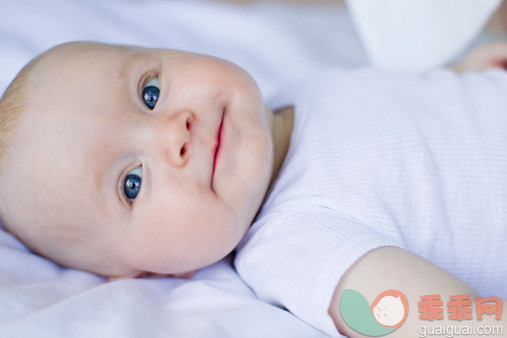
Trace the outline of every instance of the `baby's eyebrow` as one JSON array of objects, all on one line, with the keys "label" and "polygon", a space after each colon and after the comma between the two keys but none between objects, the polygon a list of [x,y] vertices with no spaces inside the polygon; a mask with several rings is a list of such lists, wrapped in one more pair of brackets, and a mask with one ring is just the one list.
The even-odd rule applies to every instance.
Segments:
[{"label": "baby's eyebrow", "polygon": [[99,192],[93,200],[96,202],[96,210],[98,210],[101,215],[102,219],[110,219],[110,215],[109,212],[121,204],[113,201],[120,201],[113,197],[117,195],[118,180],[119,176],[123,168],[126,168],[129,163],[129,156],[121,152],[113,151],[108,151],[105,156],[101,156],[98,160],[97,153],[102,149],[107,149],[107,144],[98,142],[92,147],[91,147],[86,157],[86,162],[90,165],[84,170],[87,172],[92,174],[92,183],[95,188],[95,191]]},{"label": "baby's eyebrow", "polygon": [[121,83],[122,88],[127,88],[130,84],[131,74],[134,67],[144,56],[141,52],[137,52],[135,53],[131,53],[126,56],[120,60],[119,67],[118,75]]}]

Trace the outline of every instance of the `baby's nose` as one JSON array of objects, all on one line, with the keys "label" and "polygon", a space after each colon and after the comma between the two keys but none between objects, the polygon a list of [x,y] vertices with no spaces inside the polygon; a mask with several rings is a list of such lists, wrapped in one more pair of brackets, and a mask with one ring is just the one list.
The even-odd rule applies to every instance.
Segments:
[{"label": "baby's nose", "polygon": [[187,163],[189,155],[188,152],[191,139],[191,128],[195,119],[193,114],[189,111],[183,111],[172,116],[168,122],[168,128],[164,128],[163,135],[160,137],[165,139],[166,146],[165,148],[167,160],[173,165],[179,167],[183,166]]}]

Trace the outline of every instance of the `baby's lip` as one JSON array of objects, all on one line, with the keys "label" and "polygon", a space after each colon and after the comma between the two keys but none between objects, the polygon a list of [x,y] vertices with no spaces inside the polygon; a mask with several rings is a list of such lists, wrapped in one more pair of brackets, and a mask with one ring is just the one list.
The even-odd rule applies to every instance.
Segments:
[{"label": "baby's lip", "polygon": [[216,139],[216,144],[214,150],[213,159],[213,163],[211,181],[211,185],[213,189],[214,176],[217,163],[217,158],[219,153],[221,141],[223,123],[225,111],[225,108],[222,113],[221,120],[219,126],[217,130]]}]

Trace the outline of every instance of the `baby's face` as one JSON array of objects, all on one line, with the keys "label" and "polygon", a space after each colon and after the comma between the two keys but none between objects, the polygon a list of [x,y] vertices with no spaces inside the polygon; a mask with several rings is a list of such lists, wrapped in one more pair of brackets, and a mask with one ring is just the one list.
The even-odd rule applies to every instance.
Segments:
[{"label": "baby's face", "polygon": [[[6,172],[14,188],[8,192],[12,201],[18,201],[26,222],[51,222],[63,228],[69,223],[93,229],[99,236],[104,259],[113,260],[117,266],[110,272],[96,272],[113,276],[135,276],[144,272],[174,274],[192,271],[216,262],[230,252],[243,236],[260,206],[270,179],[273,155],[269,116],[258,88],[252,78],[239,67],[220,59],[178,51],[92,44],[78,45],[74,48],[55,53],[43,60],[35,70],[29,84],[26,110],[13,141]],[[63,264],[87,270],[86,260],[72,253],[60,252],[53,243],[48,244],[48,256]],[[29,163],[23,163],[28,156]]]}]

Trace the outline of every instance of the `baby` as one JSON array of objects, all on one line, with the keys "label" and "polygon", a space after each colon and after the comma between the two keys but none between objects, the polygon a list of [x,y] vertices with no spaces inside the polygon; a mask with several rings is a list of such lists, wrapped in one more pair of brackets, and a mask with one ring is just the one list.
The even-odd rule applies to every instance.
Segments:
[{"label": "baby", "polygon": [[[423,79],[366,69],[358,72],[333,71],[281,95],[272,105],[283,108],[273,113],[265,104],[255,81],[239,67],[222,59],[180,51],[77,42],[54,47],[25,65],[0,100],[1,155],[0,162],[0,216],[7,229],[33,251],[64,266],[89,271],[113,280],[151,275],[190,277],[195,271],[221,259],[237,247],[236,269],[261,299],[286,307],[305,321],[331,334],[357,335],[341,319],[338,302],[344,289],[355,289],[370,300],[388,288],[403,291],[411,309],[404,324],[394,334],[413,337],[420,322],[415,306],[423,294],[469,295],[473,301],[478,286],[501,297],[507,297],[506,206],[507,138],[497,131],[507,127],[507,121],[494,113],[476,116],[443,97],[471,89],[476,79],[462,86],[458,76],[445,69]],[[501,66],[497,58],[482,60],[484,52],[478,51],[455,68],[461,70]],[[507,87],[507,76],[497,72],[486,80],[476,74],[478,87],[498,82]],[[401,109],[388,98],[414,102],[425,92],[422,108]],[[487,129],[491,138],[482,141],[482,129]],[[444,106],[443,114],[429,105]],[[476,189],[479,184],[487,185],[487,190]],[[476,272],[464,269],[470,263]],[[447,84],[439,92],[438,83]]]},{"label": "baby", "polygon": [[7,228],[34,251],[60,264],[110,277],[136,277],[146,272],[175,275],[191,272],[220,260],[234,248],[245,233],[260,205],[272,176],[273,158],[271,129],[287,128],[265,108],[260,92],[252,78],[237,66],[216,58],[177,51],[148,49],[81,42],[56,47],[38,57],[25,67],[6,92],[2,101],[2,124],[11,135],[3,141],[3,149],[10,148],[2,158],[2,198],[1,217]]}]

